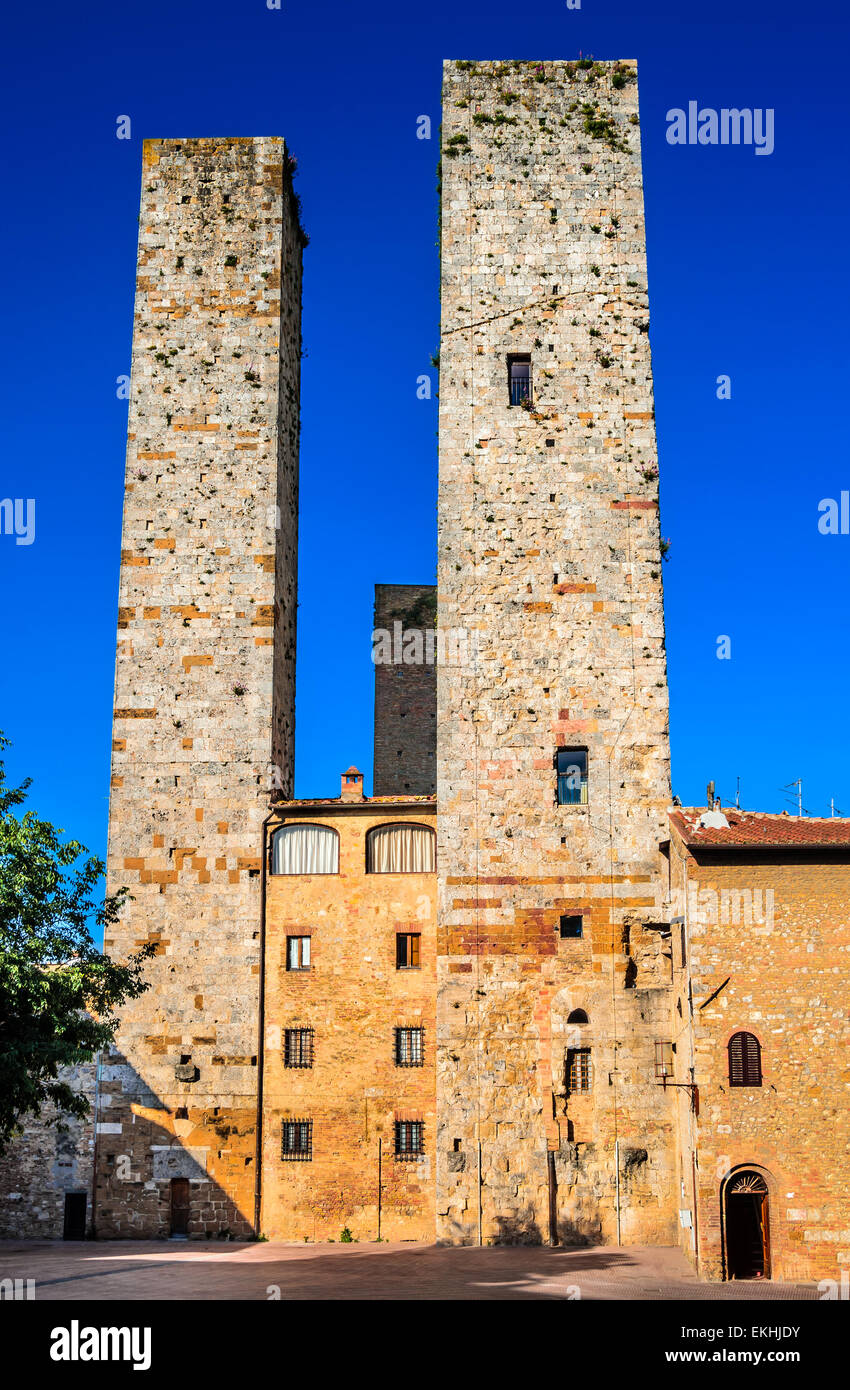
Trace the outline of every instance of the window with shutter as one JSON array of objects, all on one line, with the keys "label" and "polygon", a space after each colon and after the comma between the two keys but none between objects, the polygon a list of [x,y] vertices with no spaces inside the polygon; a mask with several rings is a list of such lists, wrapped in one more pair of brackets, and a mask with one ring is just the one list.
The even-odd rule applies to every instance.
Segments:
[{"label": "window with shutter", "polygon": [[729,1071],[729,1086],[761,1087],[762,1083],[761,1051],[758,1039],[750,1032],[742,1031],[734,1034],[728,1043]]}]

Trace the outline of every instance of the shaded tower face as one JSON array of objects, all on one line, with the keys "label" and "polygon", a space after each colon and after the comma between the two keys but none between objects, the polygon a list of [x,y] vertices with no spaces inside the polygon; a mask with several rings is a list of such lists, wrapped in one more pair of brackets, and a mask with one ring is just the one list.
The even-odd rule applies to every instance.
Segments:
[{"label": "shaded tower face", "polygon": [[[98,1226],[104,1235],[163,1235],[175,1220],[190,1233],[250,1230],[254,1203],[262,793],[271,783],[291,796],[293,745],[301,258],[302,242],[288,156],[281,139],[146,141],[144,154],[121,571],[108,864],[110,888],[126,883],[133,896],[107,949],[121,956],[141,942],[154,941],[158,953],[146,968],[151,990],[125,1009],[114,1055],[103,1069],[98,1134],[100,1178]],[[173,1180],[180,1185],[177,1217],[172,1218]]]},{"label": "shaded tower face", "polygon": [[438,1239],[467,1241],[486,1240],[578,1239],[616,1239],[618,1226],[623,1240],[675,1239],[671,1100],[654,1075],[655,1042],[668,1039],[670,969],[658,923],[662,892],[658,853],[669,796],[667,696],[636,74],[635,64],[498,63],[448,63],[444,70],[442,182],[442,321],[440,383],[439,625],[475,632],[473,671],[442,663],[438,671],[439,938]]},{"label": "shaded tower face", "polygon": [[395,585],[379,584],[375,586],[373,657],[375,671],[374,762],[373,795],[433,795],[436,790],[436,672],[437,666],[436,585]]}]

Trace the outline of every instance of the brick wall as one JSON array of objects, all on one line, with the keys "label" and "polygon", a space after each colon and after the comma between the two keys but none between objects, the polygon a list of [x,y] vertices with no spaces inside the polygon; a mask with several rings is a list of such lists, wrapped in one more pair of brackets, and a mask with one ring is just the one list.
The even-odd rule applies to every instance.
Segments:
[{"label": "brick wall", "polygon": [[[660,898],[658,851],[669,797],[667,707],[656,464],[635,66],[487,62],[445,64],[443,102],[439,544],[439,626],[473,631],[478,643],[474,670],[443,663],[438,672],[438,771],[439,833],[437,1230],[442,1240],[468,1242],[478,1238],[477,1145],[481,1144],[482,1237],[486,1240],[535,1241],[549,1237],[549,1153],[554,1155],[558,1236],[563,1240],[616,1239],[616,1152],[620,1153],[620,1230],[624,1241],[675,1239],[674,1101],[654,1083],[654,1041],[670,1035],[670,960],[663,936],[648,929]],[[587,805],[556,806],[554,760],[558,746],[587,747],[591,789]],[[565,1053],[589,1039],[593,1057],[593,1095],[565,1096]],[[531,357],[530,408],[509,404],[509,357]],[[560,940],[559,917],[585,912],[583,939]],[[584,1028],[567,1023],[577,1006],[589,1014]],[[468,1158],[462,1172],[453,1165],[456,1146]]]},{"label": "brick wall", "polygon": [[[674,883],[687,898],[690,979],[694,1003],[691,1059],[700,1095],[700,1118],[682,1124],[683,1168],[691,1205],[691,1154],[696,1153],[700,1271],[708,1277],[721,1278],[727,1272],[724,1192],[731,1175],[752,1169],[763,1174],[768,1189],[771,1273],[778,1280],[838,1278],[850,1265],[850,1213],[846,1169],[850,1137],[847,1107],[848,1074],[846,1056],[850,1035],[847,946],[850,923],[850,865],[845,852],[777,851],[692,852],[674,835],[673,856]],[[729,1086],[727,1045],[733,1032],[753,1032],[761,1044],[763,1083],[760,1087]],[[689,1036],[683,1029],[680,1066],[687,1068]],[[684,1021],[688,1024],[687,997],[683,991]]]},{"label": "brick wall", "polygon": [[[436,892],[435,874],[365,874],[366,835],[374,825],[403,820],[434,825],[434,802],[398,806],[391,802],[338,811],[325,805],[281,809],[282,819],[332,826],[340,836],[339,874],[270,876],[268,887],[266,957],[262,1232],[273,1239],[337,1239],[346,1225],[357,1240],[377,1238],[379,1140],[382,1144],[382,1238],[434,1240]],[[313,1121],[313,1154],[310,1162],[281,1159],[282,1121],[298,1118]],[[403,1116],[424,1121],[425,1154],[419,1162],[394,1159],[394,1122]],[[394,1058],[394,1028],[424,1027],[424,1066],[397,1067]],[[313,1028],[314,1065],[303,1070],[284,1066],[285,1029]],[[421,968],[396,970],[396,934],[401,930],[421,933]],[[312,967],[303,973],[286,970],[286,936],[310,934]]]}]

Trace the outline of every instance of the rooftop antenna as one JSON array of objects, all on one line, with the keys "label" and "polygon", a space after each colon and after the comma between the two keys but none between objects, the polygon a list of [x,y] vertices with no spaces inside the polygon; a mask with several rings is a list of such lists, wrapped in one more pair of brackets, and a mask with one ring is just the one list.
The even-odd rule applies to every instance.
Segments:
[{"label": "rooftop antenna", "polygon": [[840,809],[836,808],[834,802],[834,798],[831,798],[830,803],[830,811],[831,817],[837,816],[841,817],[843,814]]},{"label": "rooftop antenna", "polygon": [[782,787],[786,790],[796,789],[797,814],[801,818],[803,814],[802,795],[803,782],[801,777]]},{"label": "rooftop antenna", "polygon": [[740,776],[737,776],[736,781],[736,786],[735,803],[736,809],[740,810]]}]

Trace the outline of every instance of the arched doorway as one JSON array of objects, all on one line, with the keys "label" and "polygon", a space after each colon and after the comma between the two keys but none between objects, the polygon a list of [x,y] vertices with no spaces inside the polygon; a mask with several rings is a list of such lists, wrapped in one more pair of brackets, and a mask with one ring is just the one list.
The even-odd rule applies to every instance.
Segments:
[{"label": "arched doorway", "polygon": [[742,1169],[731,1175],[725,1184],[724,1200],[726,1263],[726,1279],[747,1279],[770,1278],[770,1249],[769,1192],[764,1177],[756,1170]]}]

